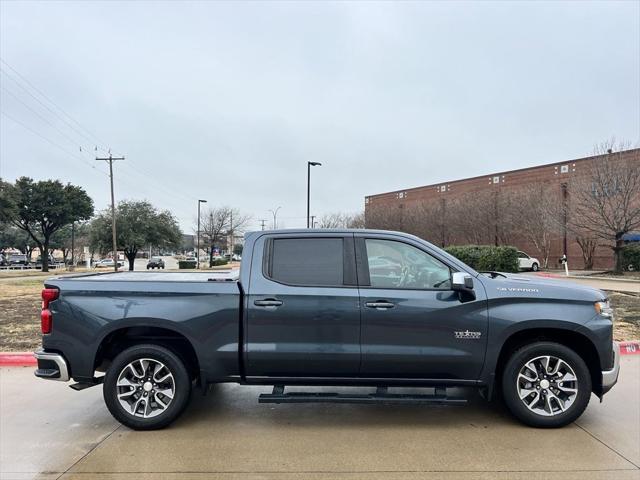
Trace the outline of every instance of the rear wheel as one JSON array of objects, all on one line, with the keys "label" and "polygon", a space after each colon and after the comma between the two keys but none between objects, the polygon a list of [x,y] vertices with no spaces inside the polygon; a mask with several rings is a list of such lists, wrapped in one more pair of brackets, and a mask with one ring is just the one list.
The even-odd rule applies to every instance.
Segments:
[{"label": "rear wheel", "polygon": [[103,389],[104,400],[111,414],[121,423],[135,430],[149,430],[162,428],[168,425],[180,415],[187,405],[191,390],[191,381],[183,361],[169,349],[157,345],[147,344],[132,347],[122,352],[115,358],[106,374]]},{"label": "rear wheel", "polygon": [[566,346],[550,342],[537,342],[523,347],[512,354],[505,367],[502,379],[502,389],[505,402],[511,413],[525,424],[536,427],[561,427],[574,421],[585,411],[590,399],[592,386],[590,373],[586,364],[578,354]]}]

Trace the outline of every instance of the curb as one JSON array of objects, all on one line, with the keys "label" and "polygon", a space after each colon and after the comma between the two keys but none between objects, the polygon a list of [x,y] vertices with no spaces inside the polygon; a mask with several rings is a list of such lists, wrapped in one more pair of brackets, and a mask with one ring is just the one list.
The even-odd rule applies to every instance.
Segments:
[{"label": "curb", "polygon": [[[32,352],[0,352],[0,367],[36,366],[37,362]],[[620,346],[620,355],[636,355],[640,354],[640,340],[636,341],[628,341],[618,342]]]},{"label": "curb", "polygon": [[38,364],[32,352],[0,352],[0,367],[9,366],[34,366]]},{"label": "curb", "polygon": [[625,341],[623,342],[619,342],[620,348],[620,354],[625,355],[640,354],[640,341]]}]

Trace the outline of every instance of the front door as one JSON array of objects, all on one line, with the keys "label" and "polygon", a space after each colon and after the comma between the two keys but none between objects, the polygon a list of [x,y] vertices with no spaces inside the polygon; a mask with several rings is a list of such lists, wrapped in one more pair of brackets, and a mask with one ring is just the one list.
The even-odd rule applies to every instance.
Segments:
[{"label": "front door", "polygon": [[[245,337],[245,365],[247,377],[334,377],[357,376],[360,362],[360,316],[358,292],[355,271],[355,255],[353,235],[319,234],[310,237],[287,235],[266,235],[259,238],[255,244],[247,302],[247,315]],[[264,260],[259,252],[264,252]]]},{"label": "front door", "polygon": [[476,300],[464,301],[451,288],[451,266],[426,245],[390,235],[363,235],[356,235],[362,316],[362,361],[360,375],[366,377],[441,379],[477,379],[483,364],[487,334],[487,301],[482,285],[476,282]]}]

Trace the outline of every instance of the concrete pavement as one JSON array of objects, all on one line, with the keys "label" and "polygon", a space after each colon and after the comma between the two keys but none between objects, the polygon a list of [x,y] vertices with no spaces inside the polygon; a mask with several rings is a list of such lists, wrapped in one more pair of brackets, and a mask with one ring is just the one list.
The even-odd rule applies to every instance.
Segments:
[{"label": "concrete pavement", "polygon": [[462,479],[640,479],[640,356],[623,356],[620,382],[600,404],[594,396],[585,414],[574,424],[558,430],[535,430],[516,423],[500,403],[487,404],[472,391],[464,392],[470,403],[463,407],[392,406],[315,404],[259,405],[256,396],[269,388],[221,385],[205,398],[196,393],[183,417],[166,430],[151,432],[135,432],[115,422],[104,407],[100,386],[76,393],[63,384],[35,379],[30,368],[0,368],[0,479],[13,480],[30,478],[61,479],[107,478],[112,479],[203,479],[207,478],[234,479],[423,479],[427,478]]}]

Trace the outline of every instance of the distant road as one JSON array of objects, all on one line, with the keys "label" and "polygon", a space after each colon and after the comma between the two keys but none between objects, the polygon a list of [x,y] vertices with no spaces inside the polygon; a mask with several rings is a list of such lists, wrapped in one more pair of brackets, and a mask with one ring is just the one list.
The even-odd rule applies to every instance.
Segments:
[{"label": "distant road", "polygon": [[630,281],[626,279],[622,280],[608,278],[596,277],[576,276],[566,277],[560,274],[549,274],[545,272],[540,272],[536,273],[530,272],[526,272],[522,275],[537,277],[535,278],[550,278],[556,280],[565,281],[605,290],[639,294],[640,292],[640,281]]}]

